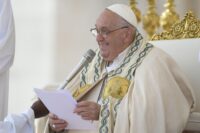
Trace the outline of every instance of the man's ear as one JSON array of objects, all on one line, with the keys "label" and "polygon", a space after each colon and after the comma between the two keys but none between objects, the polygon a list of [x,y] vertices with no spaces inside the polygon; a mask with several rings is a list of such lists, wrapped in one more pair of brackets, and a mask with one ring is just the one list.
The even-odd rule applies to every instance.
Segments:
[{"label": "man's ear", "polygon": [[132,33],[130,29],[126,29],[128,30],[125,32],[124,31],[123,38],[125,42],[125,43],[129,42],[132,35]]}]

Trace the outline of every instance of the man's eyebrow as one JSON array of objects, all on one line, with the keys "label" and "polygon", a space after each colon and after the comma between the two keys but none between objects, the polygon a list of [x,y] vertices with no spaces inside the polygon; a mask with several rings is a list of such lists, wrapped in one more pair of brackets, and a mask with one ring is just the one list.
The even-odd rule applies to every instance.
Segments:
[{"label": "man's eyebrow", "polygon": [[109,30],[108,27],[102,26],[104,27],[97,27],[95,24],[96,29],[107,30]]}]

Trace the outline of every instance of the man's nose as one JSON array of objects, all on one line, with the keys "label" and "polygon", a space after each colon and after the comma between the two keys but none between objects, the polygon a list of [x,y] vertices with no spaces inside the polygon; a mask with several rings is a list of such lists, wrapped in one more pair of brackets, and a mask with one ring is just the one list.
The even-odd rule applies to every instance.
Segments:
[{"label": "man's nose", "polygon": [[99,34],[97,34],[96,39],[97,42],[100,42],[104,40],[104,39],[103,35]]}]

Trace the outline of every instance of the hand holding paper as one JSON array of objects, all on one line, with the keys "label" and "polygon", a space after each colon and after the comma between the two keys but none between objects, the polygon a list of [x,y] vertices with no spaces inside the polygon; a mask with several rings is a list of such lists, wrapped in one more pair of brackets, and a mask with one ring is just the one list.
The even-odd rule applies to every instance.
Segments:
[{"label": "hand holding paper", "polygon": [[88,130],[95,129],[95,126],[89,121],[83,120],[80,116],[73,112],[75,108],[77,103],[76,100],[74,100],[70,93],[66,90],[61,90],[49,91],[45,90],[35,89],[35,91],[37,95],[42,101],[51,113],[55,114],[60,118],[61,118],[69,123],[68,124],[67,129],[84,129]]},{"label": "hand holding paper", "polygon": [[99,119],[99,115],[101,106],[95,102],[87,101],[82,101],[78,103],[76,109],[73,111],[82,117],[83,119],[88,120],[97,120]]}]

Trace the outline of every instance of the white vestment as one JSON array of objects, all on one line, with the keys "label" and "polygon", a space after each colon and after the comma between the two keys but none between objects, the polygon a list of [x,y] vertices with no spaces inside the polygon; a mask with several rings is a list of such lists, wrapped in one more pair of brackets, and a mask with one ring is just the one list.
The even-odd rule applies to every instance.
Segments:
[{"label": "white vestment", "polygon": [[34,113],[32,109],[30,109],[25,112],[20,114],[13,114],[9,115],[5,118],[3,122],[1,120],[0,125],[0,133],[34,133]]},{"label": "white vestment", "polygon": [[9,82],[9,69],[13,62],[14,57],[14,53],[15,45],[14,47],[15,41],[14,22],[13,17],[10,0],[0,0],[0,120],[4,120],[2,119],[7,115],[8,101]]},{"label": "white vestment", "polygon": [[[120,58],[116,63],[120,65],[115,65],[115,60],[112,65],[115,70],[108,73],[108,77],[105,81],[105,86],[102,82],[98,85],[86,95],[82,100],[99,101],[98,97],[101,93],[101,89],[103,85],[103,91],[101,97],[101,110],[98,123],[96,122],[98,128],[90,133],[163,133],[182,133],[188,120],[189,115],[192,110],[191,110],[194,106],[194,100],[190,84],[183,73],[171,57],[161,50],[148,43],[143,43],[140,34],[136,32],[136,38],[132,45],[128,49],[126,56],[121,63]],[[97,81],[96,79],[101,79],[105,73],[106,63],[101,58],[98,51],[92,62],[88,67],[84,68],[81,74],[72,85],[67,86],[75,98],[76,97],[84,91],[84,88]],[[69,130],[64,133],[88,133],[89,131]],[[49,128],[48,121],[45,129],[45,133],[55,133]],[[39,133],[43,133],[43,129],[41,127]],[[77,87],[76,83],[80,84],[80,88]],[[109,71],[110,67],[106,69]]]}]

